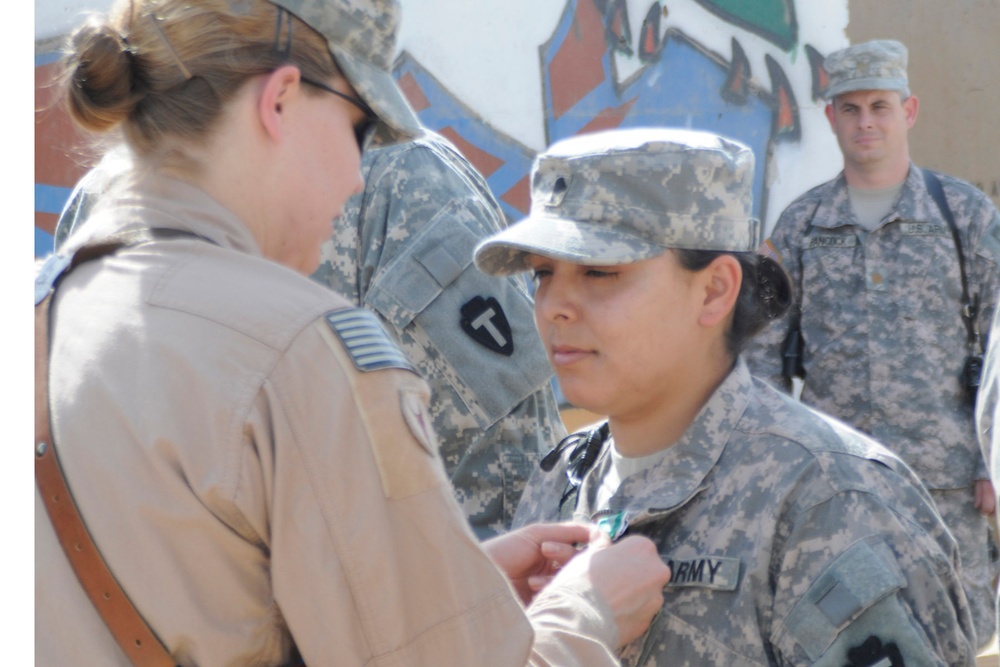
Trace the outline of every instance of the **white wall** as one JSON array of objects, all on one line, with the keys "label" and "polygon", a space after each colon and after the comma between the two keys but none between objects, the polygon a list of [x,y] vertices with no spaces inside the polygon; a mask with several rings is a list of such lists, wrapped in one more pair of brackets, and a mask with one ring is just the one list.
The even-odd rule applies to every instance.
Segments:
[{"label": "white wall", "polygon": [[[539,48],[550,38],[568,0],[406,0],[399,48],[408,52],[456,98],[491,127],[536,152],[544,148],[543,87]],[[801,132],[799,140],[771,142],[770,155],[758,155],[758,169],[766,169],[767,189],[766,223],[768,230],[787,202],[808,188],[835,175],[840,168],[840,154],[822,111],[822,104],[812,100],[812,74],[803,46],[808,43],[823,54],[846,45],[847,0],[818,3],[798,0],[795,8],[798,30],[798,42],[786,51],[764,38],[714,14],[694,0],[666,1],[666,17],[662,20],[661,31],[678,30],[701,47],[725,60],[730,55],[732,38],[738,39],[750,62],[754,83],[765,90],[771,87],[764,59],[767,54],[780,64],[792,85],[798,103]],[[36,41],[66,33],[88,10],[106,11],[111,0],[36,0]],[[626,0],[633,34],[637,35],[644,16],[654,0]],[[615,55],[618,76],[626,78],[642,67],[637,58]]]}]

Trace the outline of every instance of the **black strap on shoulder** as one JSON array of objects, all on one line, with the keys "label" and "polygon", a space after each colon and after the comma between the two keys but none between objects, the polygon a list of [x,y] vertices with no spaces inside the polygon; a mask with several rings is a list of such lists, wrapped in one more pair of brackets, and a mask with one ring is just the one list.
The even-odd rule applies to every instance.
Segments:
[{"label": "black strap on shoulder", "polygon": [[962,292],[962,318],[967,330],[968,340],[974,351],[982,352],[978,348],[980,341],[977,325],[978,307],[978,293],[970,299],[966,267],[965,256],[958,229],[944,193],[943,187],[937,174],[928,169],[922,169],[925,184],[929,193],[934,200],[949,226],[958,257]]},{"label": "black strap on shoulder", "polygon": [[[792,286],[793,291],[790,312],[789,326],[781,346],[782,377],[791,382],[794,377],[806,379],[806,371],[804,367],[804,357],[805,341],[801,331],[803,266],[802,265],[802,252],[798,252],[795,257],[798,264],[798,283]],[[806,223],[807,229],[815,218],[822,203],[820,199]]]}]

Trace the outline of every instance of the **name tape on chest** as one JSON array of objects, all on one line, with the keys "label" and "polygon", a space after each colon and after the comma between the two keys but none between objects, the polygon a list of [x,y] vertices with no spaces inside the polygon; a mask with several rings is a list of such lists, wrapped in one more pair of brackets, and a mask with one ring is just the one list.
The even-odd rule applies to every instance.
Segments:
[{"label": "name tape on chest", "polygon": [[695,587],[706,588],[723,591],[732,591],[737,589],[740,571],[740,560],[735,558],[712,556],[696,556],[682,559],[665,556],[664,560],[671,569],[671,578],[666,588]]},{"label": "name tape on chest", "polygon": [[857,237],[853,235],[833,234],[814,234],[808,237],[807,249],[828,249],[851,248],[857,246],[858,242]]},{"label": "name tape on chest", "polygon": [[396,368],[417,372],[413,366],[398,347],[389,337],[374,314],[361,308],[334,311],[326,314],[325,319],[342,343],[349,354],[356,368],[360,371],[365,372],[390,368]]}]

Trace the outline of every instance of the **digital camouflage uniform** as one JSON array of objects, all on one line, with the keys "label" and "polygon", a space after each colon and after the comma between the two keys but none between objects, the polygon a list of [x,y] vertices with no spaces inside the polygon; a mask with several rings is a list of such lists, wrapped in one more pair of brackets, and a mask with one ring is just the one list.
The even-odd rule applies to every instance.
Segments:
[{"label": "digital camouflage uniform", "polygon": [[[913,472],[896,456],[872,440],[753,379],[739,357],[732,371],[721,381],[677,442],[656,452],[661,458],[613,485],[621,469],[614,464],[609,426],[580,441],[568,439],[550,453],[530,480],[515,518],[515,525],[574,517],[601,525],[613,539],[633,532],[651,537],[673,570],[662,609],[647,634],[622,650],[623,664],[649,666],[813,665],[839,667],[902,665],[973,665],[976,635],[957,570],[958,548]],[[596,268],[642,261],[674,248],[745,253],[760,247],[760,227],[752,217],[753,154],[745,146],[708,133],[666,129],[600,132],[559,142],[538,159],[532,174],[532,215],[477,247],[475,261],[482,270],[498,275],[527,270],[531,254]],[[781,277],[762,258],[757,265],[761,301],[779,298]],[[629,422],[634,430],[661,427],[651,418]],[[625,398],[616,405],[629,414],[634,405]],[[636,334],[655,337],[659,331],[641,331]]]},{"label": "digital camouflage uniform", "polygon": [[[994,428],[1000,409],[1000,339],[993,337],[986,352],[981,386],[977,397],[975,417],[981,451],[989,471],[995,494],[1000,488],[1000,457],[993,456],[993,452],[1000,446],[1000,430]],[[1000,315],[1000,309],[995,309],[991,330],[996,329]],[[997,630],[1000,631],[1000,614],[997,618]],[[1000,494],[994,499],[1000,501]],[[1000,592],[997,599],[1000,601]]]},{"label": "digital camouflage uniform", "polygon": [[380,146],[378,135],[370,137],[361,162],[366,191],[347,202],[342,217],[335,221],[333,239],[324,245],[322,263],[313,278],[357,303],[373,310],[432,387],[431,411],[445,464],[461,506],[481,539],[508,529],[525,483],[540,455],[565,435],[550,381],[552,373],[535,329],[531,300],[523,279],[484,276],[471,264],[475,244],[506,225],[501,211],[483,179],[448,141],[429,132],[411,142]]},{"label": "digital camouflage uniform", "polygon": [[873,441],[754,380],[741,360],[678,441],[656,465],[625,479],[604,508],[593,505],[593,496],[610,462],[611,437],[580,488],[574,513],[572,496],[560,510],[560,498],[567,486],[565,455],[550,473],[539,471],[529,482],[514,525],[571,517],[603,523],[612,534],[644,534],[653,539],[673,571],[662,609],[647,634],[622,650],[622,665],[662,666],[803,665],[866,667],[873,665],[973,665],[975,657],[974,629],[956,571],[957,549],[916,477],[898,458]]},{"label": "digital camouflage uniform", "polygon": [[[913,164],[892,212],[869,234],[857,225],[843,174],[798,198],[781,214],[769,241],[791,276],[797,299],[792,311],[753,341],[746,357],[753,373],[788,391],[790,384],[782,375],[782,344],[794,314],[801,305],[801,330],[804,340],[802,401],[842,420],[872,436],[902,457],[929,489],[961,548],[964,583],[982,641],[988,641],[993,629],[994,599],[987,519],[973,507],[973,482],[988,476],[977,442],[972,409],[960,376],[970,350],[961,313],[961,279],[955,246],[946,220],[925,187],[921,171]],[[942,174],[941,181],[963,244],[970,294],[978,296],[982,310],[977,322],[986,339],[1000,287],[1000,215],[987,197],[970,184]]]}]

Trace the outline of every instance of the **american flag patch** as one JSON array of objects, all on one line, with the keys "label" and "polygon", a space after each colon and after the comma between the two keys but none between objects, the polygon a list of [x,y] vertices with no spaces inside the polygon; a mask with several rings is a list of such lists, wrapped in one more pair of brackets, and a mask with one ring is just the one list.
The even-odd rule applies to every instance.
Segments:
[{"label": "american flag patch", "polygon": [[327,321],[350,355],[356,368],[363,372],[392,368],[398,368],[416,373],[415,369],[395,343],[391,340],[374,314],[362,308],[353,308],[326,313]]}]

